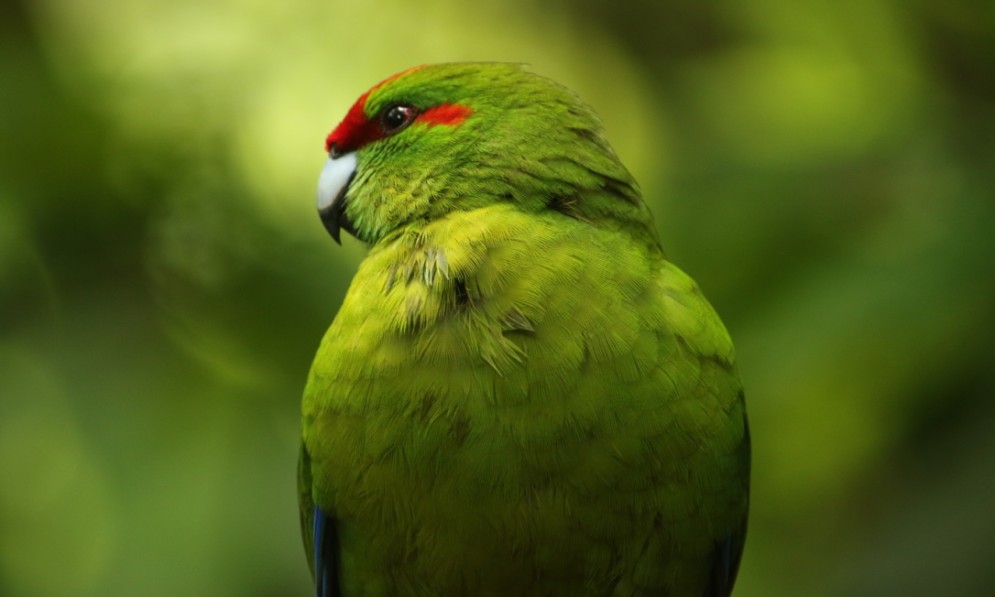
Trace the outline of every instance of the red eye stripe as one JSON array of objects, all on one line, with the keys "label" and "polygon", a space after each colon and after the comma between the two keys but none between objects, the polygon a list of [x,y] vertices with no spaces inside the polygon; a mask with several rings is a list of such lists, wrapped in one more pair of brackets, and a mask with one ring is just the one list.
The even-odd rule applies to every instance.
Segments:
[{"label": "red eye stripe", "polygon": [[464,105],[456,104],[443,103],[428,109],[423,112],[416,118],[415,122],[420,122],[428,124],[429,126],[440,125],[456,126],[462,123],[473,113],[472,109]]},{"label": "red eye stripe", "polygon": [[[325,153],[331,152],[333,146],[339,154],[348,153],[386,136],[377,120],[366,118],[364,108],[368,93],[360,97],[352,107],[343,121],[325,140]],[[428,126],[444,125],[449,126],[459,125],[472,115],[472,109],[464,105],[443,103],[426,110],[416,117],[415,123],[423,123]]]}]

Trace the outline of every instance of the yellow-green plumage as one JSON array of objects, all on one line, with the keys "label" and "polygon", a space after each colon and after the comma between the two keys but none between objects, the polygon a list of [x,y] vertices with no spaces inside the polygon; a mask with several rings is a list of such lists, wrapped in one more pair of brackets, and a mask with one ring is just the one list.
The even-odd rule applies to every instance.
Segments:
[{"label": "yellow-green plumage", "polygon": [[[313,507],[334,519],[333,585],[324,594],[348,597],[402,595],[728,596],[745,533],[749,455],[743,400],[729,335],[692,280],[665,259],[635,186],[602,139],[599,127],[582,103],[544,79],[507,65],[447,65],[420,69],[396,79],[433,86],[432,69],[470,69],[475,77],[493,67],[553,90],[590,123],[574,136],[613,165],[584,181],[562,176],[571,196],[538,195],[522,199],[458,198],[380,232],[354,231],[373,244],[318,351],[303,399],[302,518],[309,553],[313,544]],[[488,107],[456,89],[452,101],[474,108],[465,123],[422,126],[423,132],[456,136]],[[354,185],[378,177],[361,155]],[[450,165],[445,178],[475,177],[474,168]],[[349,204],[383,191],[349,188]],[[418,121],[389,141],[420,130]],[[356,222],[354,206],[344,212]],[[381,197],[384,204],[405,196]]]}]

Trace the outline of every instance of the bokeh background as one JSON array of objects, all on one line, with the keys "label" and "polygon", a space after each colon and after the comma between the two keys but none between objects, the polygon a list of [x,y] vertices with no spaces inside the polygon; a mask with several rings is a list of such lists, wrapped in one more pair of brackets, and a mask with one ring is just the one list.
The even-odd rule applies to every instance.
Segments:
[{"label": "bokeh background", "polygon": [[4,596],[307,596],[310,584],[299,540],[294,488],[299,398],[312,354],[364,250],[355,240],[336,248],[315,216],[314,195],[324,137],[363,90],[394,71],[425,62],[478,59],[521,61],[577,90],[598,110],[620,155],[641,182],[671,257],[699,280],[735,335],[756,441],[751,528],[737,596],[995,596],[995,15],[995,3],[969,0],[747,0],[717,3],[638,0],[488,0],[267,2],[260,0],[5,0],[0,7],[0,590]]}]

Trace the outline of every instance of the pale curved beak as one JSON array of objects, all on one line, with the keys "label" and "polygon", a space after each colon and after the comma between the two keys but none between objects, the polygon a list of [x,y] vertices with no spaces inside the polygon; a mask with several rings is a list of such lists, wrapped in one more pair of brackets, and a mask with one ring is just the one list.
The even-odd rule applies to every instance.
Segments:
[{"label": "pale curved beak", "polygon": [[320,174],[317,190],[317,206],[320,218],[334,240],[340,244],[340,228],[352,229],[346,220],[344,212],[348,187],[356,172],[357,164],[355,152],[350,152],[333,158],[334,153],[330,153],[327,161]]}]

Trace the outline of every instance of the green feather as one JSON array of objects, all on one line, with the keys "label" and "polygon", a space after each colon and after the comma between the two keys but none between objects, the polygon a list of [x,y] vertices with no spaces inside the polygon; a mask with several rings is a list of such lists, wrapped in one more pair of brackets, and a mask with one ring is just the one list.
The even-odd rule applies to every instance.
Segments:
[{"label": "green feather", "polygon": [[336,518],[341,548],[338,580],[343,595],[664,595],[671,597],[729,594],[742,546],[746,518],[749,468],[745,410],[731,342],[721,322],[693,281],[665,258],[636,183],[611,150],[593,113],[571,91],[512,64],[458,64],[421,67],[372,90],[365,105],[368,117],[399,101],[424,109],[446,102],[471,107],[472,115],[460,125],[413,126],[358,150],[358,171],[348,191],[346,213],[359,237],[372,245],[316,355],[303,398],[302,524],[309,553],[309,513],[312,503]]}]

